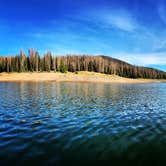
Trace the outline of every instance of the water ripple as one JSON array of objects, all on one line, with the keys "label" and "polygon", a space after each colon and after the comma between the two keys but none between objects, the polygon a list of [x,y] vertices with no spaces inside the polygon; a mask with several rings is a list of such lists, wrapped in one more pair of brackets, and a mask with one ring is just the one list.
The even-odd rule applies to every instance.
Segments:
[{"label": "water ripple", "polygon": [[0,95],[1,93],[0,104],[0,165],[32,165],[36,164],[39,165],[92,165],[96,164],[103,165],[163,165],[166,161],[166,99],[166,84],[124,85],[97,84],[91,83],[0,83]]}]

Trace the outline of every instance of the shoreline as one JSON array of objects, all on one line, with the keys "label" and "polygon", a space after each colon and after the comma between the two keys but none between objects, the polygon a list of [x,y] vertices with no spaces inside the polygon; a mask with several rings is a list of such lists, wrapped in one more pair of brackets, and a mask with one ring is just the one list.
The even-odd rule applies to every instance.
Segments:
[{"label": "shoreline", "polygon": [[65,73],[55,72],[32,72],[14,73],[16,72],[10,73],[0,73],[0,82],[81,82],[106,83],[125,84],[132,84],[151,83],[157,83],[166,82],[166,80],[161,79],[136,79],[126,78],[115,75],[111,75],[99,73],[82,71],[77,74],[70,72]]}]

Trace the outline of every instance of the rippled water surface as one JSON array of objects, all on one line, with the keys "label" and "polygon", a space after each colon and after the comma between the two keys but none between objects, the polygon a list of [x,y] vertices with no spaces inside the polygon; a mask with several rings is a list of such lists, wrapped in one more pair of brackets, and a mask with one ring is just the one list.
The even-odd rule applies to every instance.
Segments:
[{"label": "rippled water surface", "polygon": [[150,165],[166,165],[166,84],[151,84],[119,85],[87,83],[0,83],[0,165],[79,165]]}]

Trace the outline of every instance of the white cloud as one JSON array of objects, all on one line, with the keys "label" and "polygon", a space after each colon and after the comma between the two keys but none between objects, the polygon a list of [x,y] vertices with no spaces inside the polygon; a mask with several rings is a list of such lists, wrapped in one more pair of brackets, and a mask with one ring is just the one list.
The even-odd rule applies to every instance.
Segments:
[{"label": "white cloud", "polygon": [[128,12],[124,10],[119,10],[121,11],[114,11],[110,13],[104,13],[106,14],[102,16],[105,23],[109,23],[108,24],[116,27],[122,30],[127,31],[132,31],[136,28],[136,24],[134,20],[130,14],[129,12],[128,14]]},{"label": "white cloud", "polygon": [[107,10],[109,9],[102,10],[98,9],[100,10],[96,10],[88,12],[87,17],[89,19],[90,19],[95,22],[101,26],[106,26],[104,27],[110,28],[112,27],[117,28],[121,30],[130,32],[134,31],[137,27],[137,24],[135,19],[128,10],[122,9],[113,10],[111,9]]},{"label": "white cloud", "polygon": [[126,53],[116,54],[115,57],[125,61],[132,64],[142,66],[157,65],[166,65],[166,52],[161,52],[163,53],[151,53],[135,54],[128,54]]}]

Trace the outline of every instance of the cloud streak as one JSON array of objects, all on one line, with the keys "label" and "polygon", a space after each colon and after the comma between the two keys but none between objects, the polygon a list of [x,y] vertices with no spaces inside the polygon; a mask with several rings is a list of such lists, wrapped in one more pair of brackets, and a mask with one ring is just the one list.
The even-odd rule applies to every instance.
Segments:
[{"label": "cloud streak", "polygon": [[135,19],[132,15],[128,10],[122,8],[114,10],[116,9],[109,8],[111,9],[103,9],[105,10],[98,9],[87,11],[86,14],[81,17],[89,18],[88,19],[88,20],[106,28],[110,28],[108,29],[114,28],[118,28],[120,30],[130,32],[134,31],[137,27],[137,23]]},{"label": "cloud streak", "polygon": [[160,18],[165,25],[166,23],[166,9],[164,5],[163,4],[159,4],[158,9],[158,13],[160,17]]},{"label": "cloud streak", "polygon": [[125,61],[132,64],[137,65],[144,66],[159,65],[166,65],[166,52],[161,52],[163,53],[149,53],[139,54],[135,54],[121,53],[114,56]]}]

